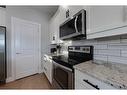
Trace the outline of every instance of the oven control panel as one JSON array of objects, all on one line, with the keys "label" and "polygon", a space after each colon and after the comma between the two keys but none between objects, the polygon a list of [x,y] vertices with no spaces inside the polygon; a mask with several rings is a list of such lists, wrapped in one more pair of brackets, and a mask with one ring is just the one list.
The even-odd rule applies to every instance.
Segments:
[{"label": "oven control panel", "polygon": [[93,46],[69,46],[68,49],[68,51],[78,52],[87,53],[91,53],[93,49]]}]

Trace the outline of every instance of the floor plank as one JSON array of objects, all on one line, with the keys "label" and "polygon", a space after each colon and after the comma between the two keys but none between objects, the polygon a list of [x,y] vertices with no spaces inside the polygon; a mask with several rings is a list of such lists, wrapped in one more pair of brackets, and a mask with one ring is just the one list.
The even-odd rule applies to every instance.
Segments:
[{"label": "floor plank", "polygon": [[34,75],[24,78],[17,80],[13,82],[8,83],[3,85],[0,85],[0,89],[51,89],[51,86],[49,82],[44,74],[37,74],[35,75]]}]

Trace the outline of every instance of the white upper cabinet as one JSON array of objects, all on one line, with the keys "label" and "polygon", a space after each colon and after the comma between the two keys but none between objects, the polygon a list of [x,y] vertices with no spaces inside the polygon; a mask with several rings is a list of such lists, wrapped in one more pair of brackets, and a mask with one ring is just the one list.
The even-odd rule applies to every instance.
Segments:
[{"label": "white upper cabinet", "polygon": [[[55,35],[55,38],[54,42],[57,42],[59,39],[59,26],[68,19],[70,18],[81,10],[83,9],[86,10],[86,27],[87,39],[91,39],[105,37],[114,36],[118,35],[127,34],[126,29],[127,31],[127,7],[123,6],[60,6],[58,10],[54,16],[53,17],[51,21],[52,25],[51,25],[52,27],[50,33],[51,31],[52,35],[51,39],[53,39],[53,35]],[[69,10],[69,17],[66,18],[66,11]]]},{"label": "white upper cabinet", "polygon": [[70,17],[72,17],[73,16],[81,10],[83,9],[83,6],[68,6],[70,13]]},{"label": "white upper cabinet", "polygon": [[119,28],[120,28],[127,25],[126,23],[125,10],[123,6],[91,6],[90,8],[89,6],[88,14],[86,15],[90,16],[86,19],[88,19],[88,26],[89,30],[87,32],[87,37],[88,39],[97,38],[111,36],[122,34],[123,34],[122,30],[119,30]]},{"label": "white upper cabinet", "polygon": [[54,16],[51,18],[50,23],[50,36],[51,44],[57,44],[59,40],[59,29],[60,21],[59,23],[60,17],[59,9],[58,9]]},{"label": "white upper cabinet", "polygon": [[96,7],[91,7],[90,10],[90,16],[89,14],[90,18],[90,28],[92,33],[95,32],[97,32],[109,29],[114,28],[122,24],[123,20],[123,7],[117,6],[118,7],[112,6],[114,7],[106,6],[107,7],[103,6],[94,6]]},{"label": "white upper cabinet", "polygon": [[[81,10],[82,10],[84,6],[61,6],[59,7],[60,13],[60,24],[61,24],[66,21],[66,20],[70,18]],[[68,11],[69,9],[69,17],[66,17],[66,11]]]},{"label": "white upper cabinet", "polygon": [[59,8],[60,13],[59,11],[60,16],[60,20],[59,18],[60,24],[61,24],[65,21],[67,20],[66,15],[67,8],[65,6],[65,8],[61,6]]},{"label": "white upper cabinet", "polygon": [[6,13],[5,8],[0,8],[0,26],[6,26],[6,20],[5,22],[6,18]]}]

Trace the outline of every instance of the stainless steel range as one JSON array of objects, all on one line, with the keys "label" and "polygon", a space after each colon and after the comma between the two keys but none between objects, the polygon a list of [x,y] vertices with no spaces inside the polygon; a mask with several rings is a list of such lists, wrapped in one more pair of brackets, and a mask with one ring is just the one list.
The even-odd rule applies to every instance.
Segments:
[{"label": "stainless steel range", "polygon": [[74,71],[73,66],[80,63],[94,59],[93,58],[93,46],[69,46],[68,49],[68,57],[64,56],[65,55],[57,56],[53,56],[53,80],[52,85],[54,89],[73,89],[74,87]]}]

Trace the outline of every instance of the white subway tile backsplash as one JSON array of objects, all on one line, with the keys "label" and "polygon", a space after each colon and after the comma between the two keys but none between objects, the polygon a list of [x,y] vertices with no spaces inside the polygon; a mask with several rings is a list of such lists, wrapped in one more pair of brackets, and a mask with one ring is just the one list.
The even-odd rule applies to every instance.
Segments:
[{"label": "white subway tile backsplash", "polygon": [[120,56],[120,50],[98,50],[97,54],[102,55],[107,55],[116,56]]},{"label": "white subway tile backsplash", "polygon": [[121,56],[123,57],[127,57],[127,53],[122,53]]},{"label": "white subway tile backsplash", "polygon": [[100,44],[107,44],[116,43],[120,43],[120,37],[110,37],[106,38],[99,39],[96,41]]},{"label": "white subway tile backsplash", "polygon": [[120,39],[116,40],[110,40],[109,39],[108,44],[119,43],[120,43]]},{"label": "white subway tile backsplash", "polygon": [[116,43],[120,43],[120,39],[116,40],[112,40],[102,41],[98,41],[99,44],[109,44]]},{"label": "white subway tile backsplash", "polygon": [[78,41],[73,41],[72,44],[75,45],[90,45],[97,44],[97,41],[95,40],[82,40]]},{"label": "white subway tile backsplash", "polygon": [[121,54],[122,54],[126,53],[127,55],[127,50],[121,50]]},{"label": "white subway tile backsplash", "polygon": [[126,38],[127,40],[127,35],[123,35],[119,38],[125,39]]},{"label": "white subway tile backsplash", "polygon": [[127,50],[127,45],[121,45],[123,44],[119,45],[121,44],[117,44],[115,45],[108,45],[108,49],[112,49],[121,50]]},{"label": "white subway tile backsplash", "polygon": [[98,50],[98,54],[101,55],[107,55],[108,50]]},{"label": "white subway tile backsplash", "polygon": [[66,43],[62,48],[61,50],[67,50],[67,47],[70,45],[93,45],[94,47],[94,59],[99,60],[105,61],[108,62],[108,61],[111,62],[120,63],[127,64],[127,35],[122,35],[124,36],[119,37],[121,36],[113,37],[103,38],[91,40],[84,40],[72,41],[71,43],[67,44],[68,43],[66,40]]},{"label": "white subway tile backsplash", "polygon": [[94,59],[97,60],[107,61],[107,56],[103,55],[94,55]]},{"label": "white subway tile backsplash", "polygon": [[108,48],[106,43],[104,46],[103,44],[99,45],[100,44],[96,44],[95,46],[94,44],[94,49],[107,49]]},{"label": "white subway tile backsplash", "polygon": [[122,43],[117,43],[107,44],[110,46],[127,46],[127,42],[125,43],[124,43],[120,42]]},{"label": "white subway tile backsplash", "polygon": [[109,50],[107,51],[107,55],[114,56],[120,56],[121,55],[121,51],[120,50],[116,50],[112,49],[114,50]]},{"label": "white subway tile backsplash", "polygon": [[127,50],[121,50],[121,56],[123,57],[127,57]]},{"label": "white subway tile backsplash", "polygon": [[127,38],[121,38],[121,43],[127,43]]},{"label": "white subway tile backsplash", "polygon": [[108,62],[113,62],[118,63],[127,64],[127,58],[123,57],[110,56],[108,56]]},{"label": "white subway tile backsplash", "polygon": [[94,50],[94,54],[98,54],[98,50]]}]

